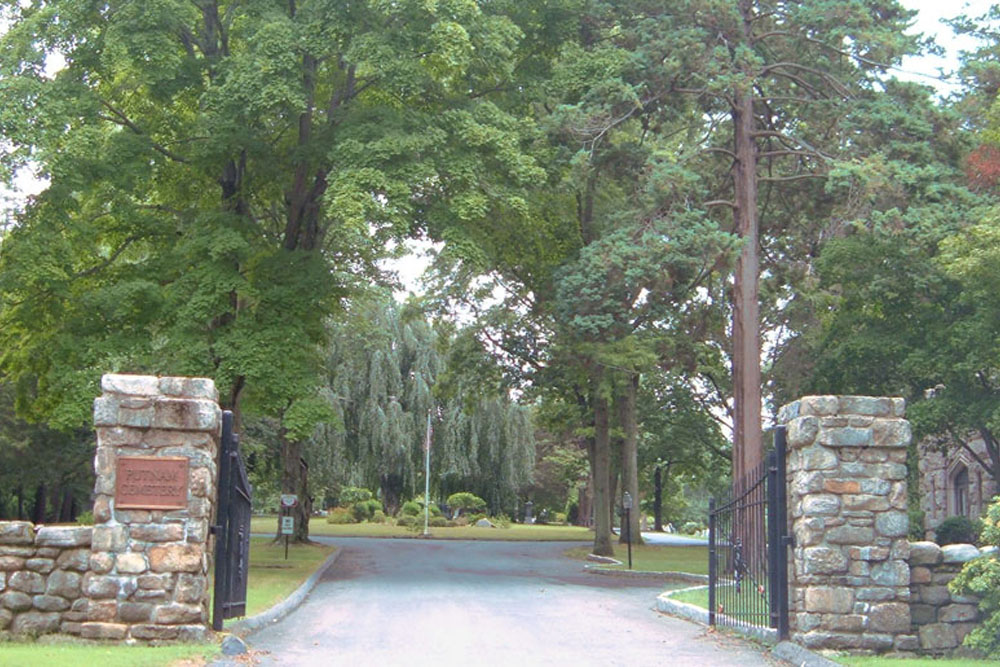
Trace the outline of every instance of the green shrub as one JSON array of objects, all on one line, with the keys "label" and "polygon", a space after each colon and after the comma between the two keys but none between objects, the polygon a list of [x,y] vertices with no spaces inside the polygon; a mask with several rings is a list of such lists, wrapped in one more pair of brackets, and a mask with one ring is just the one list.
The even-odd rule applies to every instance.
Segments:
[{"label": "green shrub", "polygon": [[346,487],[341,490],[339,497],[341,506],[350,506],[356,503],[370,500],[375,496],[369,489],[361,487]]},{"label": "green shrub", "polygon": [[566,513],[556,512],[555,517],[554,523],[561,524],[563,525],[567,523],[567,517]]},{"label": "green shrub", "polygon": [[[415,516],[422,516],[424,512],[424,508],[422,502],[418,499],[403,502],[400,512],[402,515]],[[436,504],[432,503],[429,507],[429,516],[440,516],[442,513],[440,509]]]},{"label": "green shrub", "polygon": [[398,517],[396,521],[397,526],[407,527],[411,527],[417,524],[417,517],[412,515],[403,515]]},{"label": "green shrub", "polygon": [[353,508],[345,507],[335,507],[328,510],[327,522],[330,524],[347,524],[356,523],[355,514]]},{"label": "green shrub", "polygon": [[86,511],[79,514],[76,519],[76,523],[80,525],[89,526],[94,525],[94,519],[92,511]]},{"label": "green shrub", "polygon": [[442,516],[429,517],[428,524],[431,527],[446,527],[448,523],[447,519]]},{"label": "green shrub", "polygon": [[680,530],[681,533],[689,535],[694,535],[704,529],[701,523],[694,521],[688,521],[683,524]]},{"label": "green shrub", "polygon": [[504,512],[490,518],[490,520],[496,527],[505,529],[510,527],[511,520]]},{"label": "green shrub", "polygon": [[935,532],[936,542],[942,546],[953,544],[965,543],[974,544],[978,542],[980,532],[982,528],[982,521],[974,521],[964,516],[953,516],[946,519],[939,524]]},{"label": "green shrub", "polygon": [[374,511],[374,513],[371,519],[372,522],[382,524],[386,522],[386,514],[380,509]]},{"label": "green shrub", "polygon": [[453,494],[448,497],[446,503],[448,507],[454,510],[458,510],[462,513],[473,511],[480,511],[486,509],[486,502],[481,498],[469,492],[459,492]]},{"label": "green shrub", "polygon": [[353,504],[353,510],[356,521],[361,522],[369,520],[373,517],[375,512],[383,509],[380,501],[373,499],[368,500],[360,501]]},{"label": "green shrub", "polygon": [[[971,594],[980,596],[979,607],[982,622],[965,637],[964,642],[965,646],[981,651],[992,658],[1000,658],[1000,552],[992,552],[966,563],[960,573],[949,585],[952,592],[964,595]],[[996,497],[988,509],[982,523],[981,539],[986,545],[1000,546],[1000,497]]]}]

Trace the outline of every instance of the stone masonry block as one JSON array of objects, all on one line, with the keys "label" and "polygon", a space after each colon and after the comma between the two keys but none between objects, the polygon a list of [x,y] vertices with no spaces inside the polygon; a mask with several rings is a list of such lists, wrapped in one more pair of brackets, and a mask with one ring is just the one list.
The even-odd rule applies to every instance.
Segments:
[{"label": "stone masonry block", "polygon": [[837,396],[809,396],[803,397],[798,401],[799,405],[799,415],[805,415],[825,416],[838,414],[839,406],[839,401]]},{"label": "stone masonry block", "polygon": [[872,444],[873,436],[872,429],[865,428],[843,427],[844,428],[823,429],[817,437],[818,444],[833,447],[866,447]]},{"label": "stone masonry block", "polygon": [[802,510],[804,515],[836,515],[840,509],[840,501],[837,496],[829,494],[817,494],[805,497],[802,502]]},{"label": "stone masonry block", "polygon": [[45,590],[45,578],[41,575],[35,572],[25,571],[19,571],[9,575],[7,585],[9,589],[26,593],[33,594],[43,593]]},{"label": "stone masonry block", "polygon": [[795,449],[811,445],[814,441],[819,431],[819,421],[817,417],[813,416],[803,416],[791,420],[787,426],[787,444],[789,448]]},{"label": "stone masonry block", "polygon": [[182,377],[160,377],[159,382],[159,392],[167,396],[205,399],[217,402],[219,397],[218,392],[213,380],[208,378]]},{"label": "stone masonry block", "polygon": [[165,399],[155,401],[155,415],[151,424],[154,428],[178,430],[215,432],[221,425],[221,410],[216,402],[204,399]]},{"label": "stone masonry block", "polygon": [[861,485],[859,481],[855,479],[846,480],[838,479],[826,479],[823,483],[823,490],[830,493],[839,494],[858,494],[861,490]]},{"label": "stone masonry block", "polygon": [[39,529],[36,536],[36,544],[40,546],[69,547],[82,547],[91,545],[93,528],[88,526],[79,527],[53,526],[47,526]]},{"label": "stone masonry block", "polygon": [[114,394],[121,394],[135,396],[156,396],[161,392],[160,385],[160,379],[155,376],[145,375],[117,374],[106,374],[102,376],[101,383],[102,392]]},{"label": "stone masonry block", "polygon": [[49,575],[46,584],[45,592],[49,595],[57,595],[65,598],[72,599],[77,598],[80,592],[81,580],[80,574],[73,572],[61,570],[57,570]]},{"label": "stone masonry block", "polygon": [[934,651],[940,651],[955,648],[958,644],[958,640],[954,629],[951,624],[943,623],[935,623],[919,627],[918,632],[921,648],[925,650]]},{"label": "stone masonry block", "polygon": [[911,565],[934,565],[941,562],[942,558],[942,554],[941,547],[935,543],[930,541],[919,541],[910,543],[910,561]]},{"label": "stone masonry block", "polygon": [[879,417],[885,417],[892,414],[892,402],[890,398],[884,397],[858,396],[839,396],[839,414],[859,415]]},{"label": "stone masonry block", "polygon": [[942,547],[942,562],[946,563],[963,564],[980,556],[978,548],[970,544],[951,544]]},{"label": "stone masonry block", "polygon": [[14,618],[11,626],[11,632],[16,635],[37,635],[50,633],[58,631],[60,622],[60,614],[57,612],[50,612],[33,611],[20,614]]},{"label": "stone masonry block", "polygon": [[808,547],[803,550],[804,555],[805,574],[834,574],[847,572],[848,566],[848,558],[841,549],[822,546]]},{"label": "stone masonry block", "polygon": [[872,427],[873,439],[873,444],[878,447],[887,448],[899,448],[908,446],[912,439],[912,429],[909,421],[902,419],[879,419],[874,422]]},{"label": "stone masonry block", "polygon": [[880,512],[875,519],[875,528],[878,533],[885,537],[902,537],[908,535],[909,525],[909,519],[907,513],[900,511]]},{"label": "stone masonry block", "polygon": [[898,602],[886,602],[871,605],[868,614],[870,621],[870,629],[874,632],[883,632],[895,634],[901,634],[910,631],[911,624],[910,607],[908,603]]},{"label": "stone masonry block", "polygon": [[124,574],[137,574],[147,571],[148,564],[144,553],[129,552],[116,555],[116,568],[119,573]]},{"label": "stone masonry block", "polygon": [[154,546],[148,551],[150,567],[153,572],[200,572],[202,567],[202,557],[203,549],[197,545],[186,544],[182,545]]},{"label": "stone masonry block", "polygon": [[16,521],[0,521],[0,545],[31,545],[34,541],[34,526],[30,522]]},{"label": "stone masonry block", "polygon": [[124,624],[99,622],[86,622],[81,625],[81,637],[88,639],[121,640],[125,638],[128,631],[128,626]]}]

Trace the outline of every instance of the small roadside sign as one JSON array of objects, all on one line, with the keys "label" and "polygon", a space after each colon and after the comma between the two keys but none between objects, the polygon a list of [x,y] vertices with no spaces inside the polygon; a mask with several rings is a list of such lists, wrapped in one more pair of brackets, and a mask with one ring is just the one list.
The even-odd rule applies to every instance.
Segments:
[{"label": "small roadside sign", "polygon": [[280,498],[281,506],[285,508],[289,508],[293,507],[297,505],[298,499],[297,495],[293,494],[281,494]]},{"label": "small roadside sign", "polygon": [[286,516],[281,518],[281,535],[290,535],[294,534],[294,517]]}]

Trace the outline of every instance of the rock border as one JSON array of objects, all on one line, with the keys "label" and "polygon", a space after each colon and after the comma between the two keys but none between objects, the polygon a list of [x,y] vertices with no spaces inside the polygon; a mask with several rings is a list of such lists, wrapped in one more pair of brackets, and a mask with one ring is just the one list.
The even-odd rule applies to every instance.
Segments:
[{"label": "rock border", "polygon": [[316,585],[321,577],[333,566],[343,551],[343,547],[338,546],[334,552],[290,595],[270,608],[253,616],[242,619],[236,622],[225,631],[231,634],[244,638],[261,629],[284,618],[301,604]]}]

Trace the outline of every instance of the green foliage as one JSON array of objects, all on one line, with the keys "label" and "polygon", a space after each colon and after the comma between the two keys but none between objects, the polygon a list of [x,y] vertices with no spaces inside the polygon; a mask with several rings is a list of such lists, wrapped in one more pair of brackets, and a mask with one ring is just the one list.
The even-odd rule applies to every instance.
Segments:
[{"label": "green foliage", "polygon": [[442,516],[429,517],[428,524],[429,527],[444,527],[448,526],[450,522],[446,518]]},{"label": "green foliage", "polygon": [[327,523],[334,524],[343,524],[356,523],[357,521],[354,508],[348,507],[335,507],[328,510]]},{"label": "green foliage", "polygon": [[420,503],[413,501],[407,501],[403,503],[400,511],[402,516],[416,516],[424,511]]},{"label": "green foliage", "polygon": [[953,516],[945,519],[937,526],[935,533],[935,540],[940,546],[963,543],[974,544],[978,543],[983,524],[980,520],[972,520],[964,516]]},{"label": "green foliage", "polygon": [[485,500],[469,492],[459,492],[451,495],[447,498],[446,505],[450,508],[457,510],[463,513],[470,511],[479,511],[484,510],[487,506]]},{"label": "green foliage", "polygon": [[687,521],[680,527],[680,532],[687,535],[694,535],[705,529],[702,523],[694,521]]},{"label": "green foliage", "polygon": [[[996,550],[964,564],[962,571],[948,586],[955,593],[980,596],[979,609],[983,621],[968,634],[964,641],[965,645],[978,650],[993,658],[1000,658],[1000,559]],[[982,520],[983,526],[981,537],[984,544],[1000,547],[1000,498],[994,498]]]},{"label": "green foliage", "polygon": [[370,520],[375,523],[383,524],[386,523],[387,519],[385,512],[380,509],[374,510],[374,512]]},{"label": "green foliage", "polygon": [[374,494],[368,489],[360,487],[345,487],[340,492],[339,497],[341,505],[348,506],[360,502],[371,500]]},{"label": "green foliage", "polygon": [[493,523],[495,527],[505,529],[510,527],[511,521],[509,517],[504,513],[499,513],[499,514],[489,517],[489,520]]},{"label": "green foliage", "polygon": [[352,510],[356,521],[360,522],[370,520],[374,518],[375,512],[382,511],[382,506],[381,502],[375,499],[370,499],[357,502],[353,504]]},{"label": "green foliage", "polygon": [[[400,516],[396,520],[396,525],[406,527],[412,527],[418,525],[418,518],[414,515],[407,515],[409,514]],[[422,525],[422,522],[419,524]]]},{"label": "green foliage", "polygon": [[85,526],[90,526],[94,525],[94,519],[92,511],[86,511],[79,514],[76,519],[77,524]]},{"label": "green foliage", "polygon": [[909,541],[921,541],[925,539],[924,521],[926,516],[924,511],[911,506],[908,510],[908,518],[909,522],[908,537]]}]

